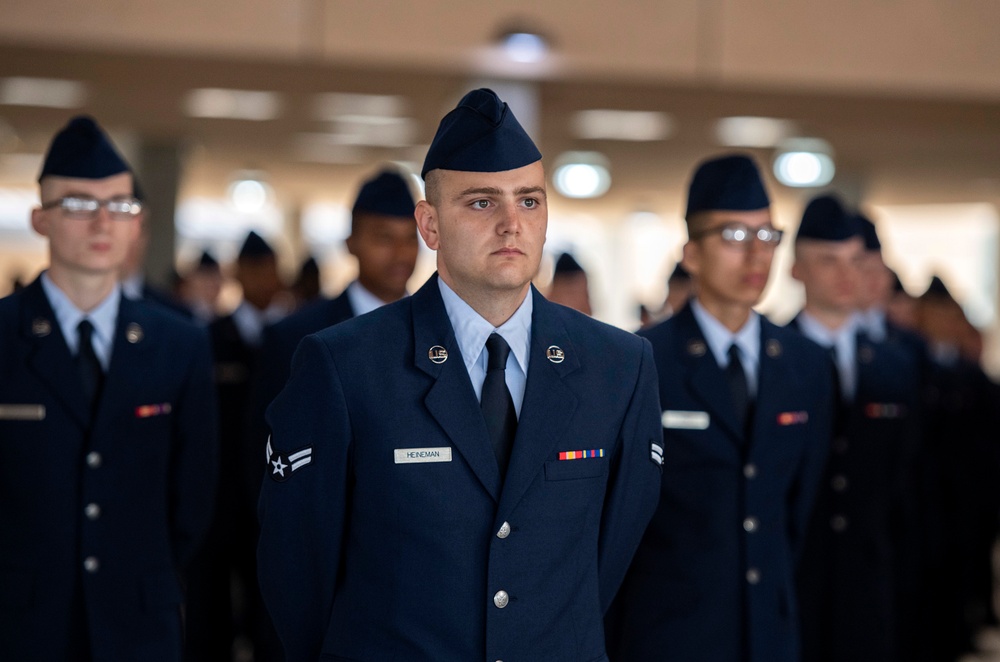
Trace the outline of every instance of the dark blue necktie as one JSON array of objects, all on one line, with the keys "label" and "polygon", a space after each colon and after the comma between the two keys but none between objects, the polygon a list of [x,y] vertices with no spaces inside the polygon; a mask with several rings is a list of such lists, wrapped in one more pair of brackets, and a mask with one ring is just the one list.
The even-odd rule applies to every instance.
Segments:
[{"label": "dark blue necktie", "polygon": [[740,358],[739,347],[735,343],[730,346],[728,353],[729,361],[725,373],[737,419],[742,429],[746,426],[750,401],[747,379]]},{"label": "dark blue necktie", "polygon": [[100,394],[104,376],[102,367],[94,349],[92,339],[94,328],[90,320],[84,319],[78,324],[78,351],[76,357],[77,367],[83,387],[84,395],[89,407],[89,411],[93,413]]},{"label": "dark blue necktie", "polygon": [[517,425],[516,413],[511,396],[506,384],[505,373],[507,359],[511,350],[505,340],[498,333],[492,333],[486,341],[488,356],[487,372],[483,385],[481,400],[481,407],[502,478],[505,474],[512,448]]}]

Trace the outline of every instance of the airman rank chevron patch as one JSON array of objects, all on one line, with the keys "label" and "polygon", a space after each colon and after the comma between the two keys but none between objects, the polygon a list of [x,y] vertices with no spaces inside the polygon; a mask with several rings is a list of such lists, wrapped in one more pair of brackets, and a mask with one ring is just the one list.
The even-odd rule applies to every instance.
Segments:
[{"label": "airman rank chevron patch", "polygon": [[278,482],[283,482],[289,478],[292,473],[311,462],[312,447],[303,448],[289,454],[274,451],[269,437],[266,448],[267,463],[271,478]]}]

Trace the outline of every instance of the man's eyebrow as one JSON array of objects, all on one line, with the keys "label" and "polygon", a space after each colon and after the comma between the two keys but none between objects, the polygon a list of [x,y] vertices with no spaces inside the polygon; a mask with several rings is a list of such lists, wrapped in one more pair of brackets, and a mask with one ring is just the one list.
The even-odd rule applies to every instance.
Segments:
[{"label": "man's eyebrow", "polygon": [[542,197],[547,197],[546,191],[543,187],[537,186],[533,186],[531,187],[523,187],[516,189],[514,193],[519,196],[523,195],[536,194],[541,194]]},{"label": "man's eyebrow", "polygon": [[456,199],[459,199],[475,195],[480,195],[499,196],[503,194],[502,190],[496,187],[472,187],[474,188],[469,188],[462,191],[456,195]]}]

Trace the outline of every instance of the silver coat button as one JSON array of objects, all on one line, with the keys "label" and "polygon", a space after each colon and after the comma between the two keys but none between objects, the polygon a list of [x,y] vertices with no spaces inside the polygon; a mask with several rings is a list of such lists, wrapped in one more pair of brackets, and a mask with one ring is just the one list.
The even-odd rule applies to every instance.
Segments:
[{"label": "silver coat button", "polygon": [[838,474],[831,479],[831,486],[834,491],[839,492],[843,492],[847,490],[848,484],[848,479],[844,476]]},{"label": "silver coat button", "polygon": [[511,528],[508,522],[504,521],[496,535],[498,538],[503,539],[507,538],[511,532]]},{"label": "silver coat button", "polygon": [[99,505],[95,503],[89,503],[85,508],[85,514],[87,518],[91,520],[95,520],[99,518],[101,514],[101,509]]},{"label": "silver coat button", "polygon": [[509,601],[509,597],[506,591],[500,589],[494,596],[493,600],[496,607],[502,609],[508,605]]},{"label": "silver coat button", "polygon": [[750,463],[744,466],[743,471],[744,476],[748,479],[754,479],[757,475],[757,468],[755,464]]},{"label": "silver coat button", "polygon": [[831,527],[833,531],[839,533],[845,531],[848,526],[848,520],[845,516],[841,515],[836,515],[831,518]]},{"label": "silver coat button", "polygon": [[759,523],[757,519],[753,517],[747,517],[743,523],[743,527],[747,533],[751,533],[757,530]]},{"label": "silver coat button", "polygon": [[101,455],[97,452],[89,452],[86,457],[86,462],[89,468],[99,468],[102,463],[102,459]]},{"label": "silver coat button", "polygon": [[84,559],[84,568],[87,572],[92,574],[97,572],[100,565],[99,560],[95,557],[91,556]]},{"label": "silver coat button", "polygon": [[746,580],[749,584],[754,585],[758,584],[761,579],[761,574],[759,570],[755,568],[749,568],[746,574]]}]

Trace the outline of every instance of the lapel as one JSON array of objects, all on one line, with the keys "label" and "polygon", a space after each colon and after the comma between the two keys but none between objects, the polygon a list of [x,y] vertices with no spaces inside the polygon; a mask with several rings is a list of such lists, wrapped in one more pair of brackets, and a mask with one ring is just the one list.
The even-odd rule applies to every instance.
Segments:
[{"label": "lapel", "polygon": [[[526,388],[514,443],[498,511],[498,521],[505,520],[538,475],[552,451],[570,428],[579,400],[567,382],[569,376],[579,367],[581,358],[559,313],[559,307],[549,302],[532,286],[533,307]],[[557,364],[548,359],[548,349],[553,346],[562,350],[564,359]]]},{"label": "lapel", "polygon": [[754,421],[753,422],[754,438],[765,438],[773,426],[784,405],[780,398],[781,394],[792,393],[797,387],[794,381],[794,376],[789,369],[789,363],[784,357],[784,347],[775,336],[776,327],[761,314],[761,342],[758,377],[757,401]]},{"label": "lapel", "polygon": [[732,396],[728,392],[724,375],[709,347],[689,305],[676,315],[679,360],[684,367],[684,373],[688,389],[710,414],[712,420],[716,421],[736,443],[742,443],[745,436],[731,401]]},{"label": "lapel", "polygon": [[[435,273],[411,298],[414,334],[414,365],[435,380],[424,400],[425,406],[469,465],[475,475],[495,501],[499,501],[501,484],[499,471],[482,414],[442,299]],[[439,364],[431,361],[429,351],[436,347],[445,348],[448,358]]]},{"label": "lapel", "polygon": [[34,375],[66,409],[81,428],[86,429],[90,426],[90,418],[83,394],[83,387],[62,332],[38,278],[24,290],[22,310],[21,331],[29,347],[27,362],[28,368]]},{"label": "lapel", "polygon": [[116,414],[121,412],[123,404],[134,401],[134,395],[141,391],[138,381],[149,378],[148,370],[152,367],[145,355],[155,344],[155,326],[150,320],[146,304],[134,301],[122,296],[118,314],[112,348],[111,362],[105,378],[103,388],[94,421],[95,428]]}]

